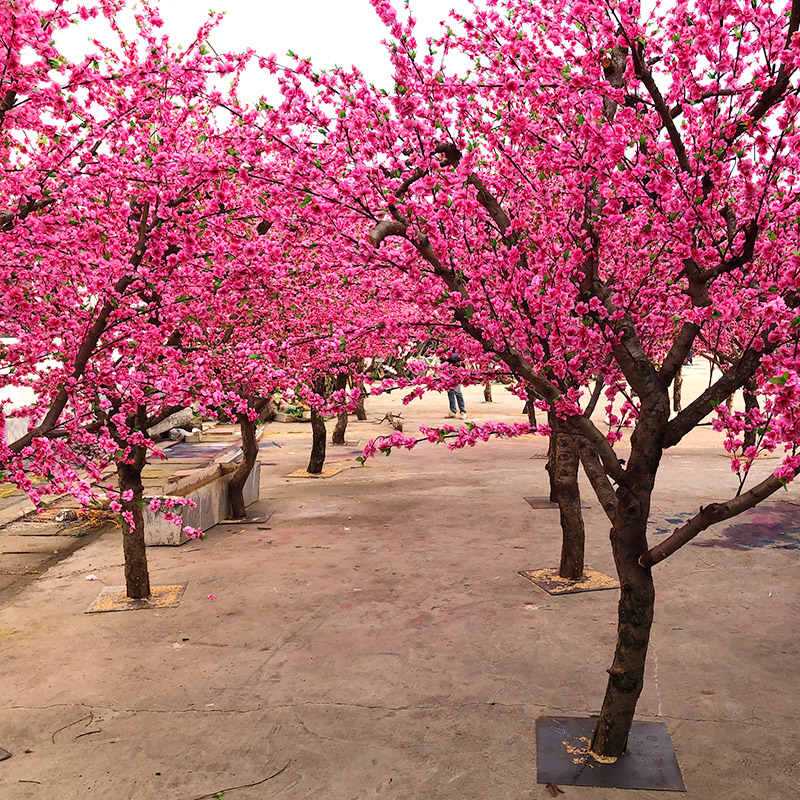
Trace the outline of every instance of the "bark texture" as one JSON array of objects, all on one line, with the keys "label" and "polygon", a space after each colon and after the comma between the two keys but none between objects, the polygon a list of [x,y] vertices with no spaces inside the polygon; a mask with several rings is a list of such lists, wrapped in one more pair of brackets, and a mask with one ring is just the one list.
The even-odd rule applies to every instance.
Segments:
[{"label": "bark texture", "polygon": [[[348,414],[346,410],[338,413],[336,424],[332,436],[332,444],[341,445],[345,444],[345,437],[348,421]],[[348,381],[348,377],[347,373],[341,373],[337,375],[335,385],[336,390],[342,390],[346,389]]]},{"label": "bark texture", "polygon": [[530,426],[536,426],[537,423],[534,402],[531,396],[526,402],[523,409],[523,413],[527,415]]},{"label": "bark texture", "polygon": [[673,385],[673,410],[678,414],[682,409],[682,384],[683,380],[682,373],[682,368],[679,368],[675,375]]},{"label": "bark texture", "polygon": [[[355,384],[359,391],[359,399],[355,411],[357,420],[362,421],[367,421],[367,414],[365,408],[365,404],[366,394],[364,385],[361,381]],[[357,370],[359,373],[363,373],[365,366],[363,358],[358,364]]]},{"label": "bark texture", "polygon": [[[310,458],[307,470],[308,474],[321,474],[323,469],[326,456],[326,441],[327,433],[324,418],[321,412],[312,407],[311,411],[312,445]],[[323,396],[325,391],[325,378],[319,378],[315,384],[315,391],[318,395]]]},{"label": "bark texture", "polygon": [[[555,467],[558,419],[554,413],[548,412],[548,424],[551,430],[551,434],[548,441],[548,455],[545,469],[548,473],[549,485],[549,501],[552,503],[557,503],[557,490],[555,484]],[[526,409],[528,408],[528,404],[532,405],[532,400],[529,400]]]},{"label": "bark texture", "polygon": [[638,560],[648,551],[646,532],[652,492],[663,449],[662,444],[670,414],[669,399],[666,387],[651,385],[638,424],[631,438],[631,452],[626,471],[626,482],[617,488],[618,502],[610,536],[613,555],[621,588],[618,609],[617,641],[602,708],[591,743],[591,752],[604,757],[620,757],[624,754],[637,703],[642,690],[647,652],[654,611],[655,593],[650,569],[641,565]]},{"label": "bark texture", "polygon": [[621,588],[618,609],[618,636],[612,665],[608,670],[609,678],[602,708],[591,743],[591,752],[604,757],[619,757],[624,754],[637,703],[643,687],[645,664],[653,615],[655,595],[651,572],[639,565],[637,554],[647,550],[645,531],[649,502],[625,492],[619,503],[616,520],[611,533],[612,547]]},{"label": "bark texture", "polygon": [[250,475],[255,464],[258,453],[258,446],[256,438],[256,422],[250,420],[246,414],[238,413],[237,418],[240,426],[243,452],[242,459],[239,463],[228,484],[228,489],[231,507],[231,518],[240,518],[246,516],[246,508],[244,500],[243,491],[246,482]]},{"label": "bark texture", "polygon": [[355,413],[358,421],[367,421],[367,414],[365,408],[365,393],[363,384],[359,384],[359,398]]},{"label": "bark texture", "polygon": [[552,491],[555,495],[559,508],[562,533],[562,545],[559,572],[560,577],[573,581],[581,580],[584,573],[584,560],[585,532],[582,514],[578,477],[579,456],[577,447],[571,436],[565,431],[566,423],[562,420],[557,420],[558,429],[554,433],[554,459],[551,465]]},{"label": "bark texture", "polygon": [[[759,409],[759,405],[755,390],[755,386],[753,381],[743,388],[743,393],[745,408],[747,412],[753,411]],[[757,431],[754,427],[745,430],[743,436],[744,450],[757,444]]]},{"label": "bark texture", "polygon": [[131,463],[118,462],[117,471],[120,494],[131,491],[132,499],[120,501],[124,512],[130,512],[133,522],[132,526],[123,516],[122,522],[124,567],[127,597],[134,599],[141,599],[149,597],[151,592],[144,536],[143,497],[144,489],[142,481],[142,473],[146,458],[146,448],[133,446]]}]

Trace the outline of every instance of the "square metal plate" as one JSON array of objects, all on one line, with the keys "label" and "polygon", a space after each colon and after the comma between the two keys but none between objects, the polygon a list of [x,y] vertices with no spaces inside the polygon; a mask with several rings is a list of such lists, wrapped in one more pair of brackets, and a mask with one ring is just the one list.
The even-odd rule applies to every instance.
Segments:
[{"label": "square metal plate", "polygon": [[113,586],[105,587],[89,607],[85,613],[98,613],[131,610],[162,609],[178,606],[186,589],[187,582],[176,584],[151,587],[151,594],[148,598],[140,599],[132,599],[127,597],[125,586]]},{"label": "square metal plate", "polygon": [[619,583],[612,577],[591,568],[585,567],[584,572],[584,578],[580,581],[573,581],[560,577],[556,568],[547,568],[536,570],[525,570],[518,573],[552,595],[556,595],[613,589],[619,588]]},{"label": "square metal plate", "polygon": [[286,477],[293,478],[306,478],[319,479],[330,478],[338,474],[343,471],[346,467],[327,467],[319,474],[312,474],[303,469],[295,471],[287,475]]},{"label": "square metal plate", "polygon": [[8,751],[7,751],[2,748],[0,748],[0,761],[10,758],[12,754]]},{"label": "square metal plate", "polygon": [[634,721],[630,732],[626,754],[610,765],[596,761],[589,753],[589,747],[596,722],[595,718],[561,717],[537,717],[537,782],[586,787],[672,791],[686,792],[685,786],[667,728],[663,723]]},{"label": "square metal plate", "polygon": [[[557,503],[550,501],[548,497],[524,497],[524,500],[535,510],[545,510],[549,509],[558,510],[559,507]],[[581,508],[587,509],[592,507],[583,500],[581,500]]]},{"label": "square metal plate", "polygon": [[228,525],[259,524],[265,524],[271,517],[274,513],[274,509],[273,509],[262,513],[263,514],[252,514],[247,517],[238,519],[225,519],[216,524],[219,526]]}]

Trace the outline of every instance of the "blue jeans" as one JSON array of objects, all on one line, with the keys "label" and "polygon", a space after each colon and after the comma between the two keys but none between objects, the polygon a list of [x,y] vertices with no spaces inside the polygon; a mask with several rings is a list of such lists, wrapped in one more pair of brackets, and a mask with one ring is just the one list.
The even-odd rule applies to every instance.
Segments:
[{"label": "blue jeans", "polygon": [[455,414],[456,412],[465,413],[466,409],[461,387],[460,385],[448,391],[448,397],[450,412]]}]

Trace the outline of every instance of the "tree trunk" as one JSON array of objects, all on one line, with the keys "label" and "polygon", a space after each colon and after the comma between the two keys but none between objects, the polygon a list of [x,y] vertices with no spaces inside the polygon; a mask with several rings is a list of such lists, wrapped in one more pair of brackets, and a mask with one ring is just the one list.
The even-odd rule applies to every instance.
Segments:
[{"label": "tree trunk", "polygon": [[618,758],[624,754],[637,702],[642,690],[646,658],[653,615],[655,595],[651,572],[639,565],[638,560],[648,549],[646,530],[652,490],[661,450],[659,445],[644,448],[649,452],[638,452],[634,444],[626,473],[634,477],[630,487],[620,486],[617,491],[618,504],[610,535],[612,548],[621,588],[618,609],[618,637],[602,709],[595,729],[590,752],[603,757]]},{"label": "tree trunk", "polygon": [[[611,536],[614,555],[621,587],[618,609],[618,636],[613,663],[608,671],[609,679],[601,713],[596,726],[590,752],[605,757],[619,758],[624,754],[637,703],[643,686],[645,663],[653,615],[655,594],[650,570],[642,568],[638,563],[639,556],[646,551],[645,522],[638,518],[633,504],[621,501]],[[633,511],[634,518],[625,518]]]},{"label": "tree trunk", "polygon": [[239,463],[228,484],[228,489],[231,507],[231,518],[241,518],[246,516],[246,508],[243,495],[243,488],[254,467],[258,453],[258,445],[256,439],[256,422],[250,420],[246,414],[238,413],[237,418],[239,422],[241,431],[243,453],[241,462]]},{"label": "tree trunk", "polygon": [[[151,593],[144,536],[143,497],[142,471],[146,460],[146,451],[145,447],[131,446],[132,463],[117,462],[117,471],[120,494],[131,491],[133,497],[129,500],[120,499],[123,510],[122,524],[125,580],[127,597],[134,599],[141,599],[149,597]],[[132,524],[128,521],[126,512],[132,516]]]},{"label": "tree trunk", "polygon": [[548,422],[551,432],[548,442],[548,455],[545,470],[547,471],[549,480],[549,502],[553,503],[557,503],[557,490],[555,486],[555,468],[558,419],[554,413],[548,411]]},{"label": "tree trunk", "polygon": [[673,381],[673,409],[675,413],[679,413],[682,408],[682,368],[678,368]]},{"label": "tree trunk", "polygon": [[526,401],[523,409],[523,413],[527,414],[530,425],[535,427],[537,425],[534,402],[530,399]]},{"label": "tree trunk", "polygon": [[565,421],[558,419],[557,424],[557,432],[554,432],[554,458],[550,465],[552,482],[551,492],[559,506],[562,535],[562,543],[559,576],[568,580],[577,581],[582,579],[584,572],[585,531],[582,516],[581,502],[578,481],[579,454],[577,446],[565,428]]},{"label": "tree trunk", "polygon": [[484,388],[483,393],[485,402],[489,403],[493,402],[492,393],[492,386],[491,381],[484,382]]},{"label": "tree trunk", "polygon": [[[324,418],[321,412],[312,407],[311,411],[312,445],[310,460],[307,469],[308,474],[321,474],[323,469],[326,455],[326,439],[327,433]],[[318,395],[323,396],[325,388],[325,378],[317,378],[315,385],[315,391]]]},{"label": "tree trunk", "polygon": [[[367,421],[367,414],[365,408],[365,399],[366,397],[364,384],[360,382],[356,384],[359,392],[359,398],[355,412],[358,421]],[[359,373],[363,373],[365,366],[364,360],[362,359],[358,362],[357,370]]]},{"label": "tree trunk", "polygon": [[[759,405],[755,390],[755,386],[753,380],[743,387],[743,394],[745,409],[748,412],[759,409]],[[745,430],[743,435],[744,449],[755,446],[757,442],[757,431],[754,426]]]},{"label": "tree trunk", "polygon": [[356,408],[356,416],[359,421],[367,421],[367,414],[365,408],[365,396],[364,387],[363,383],[358,385],[359,391],[359,399]]},{"label": "tree trunk", "polygon": [[[332,436],[332,444],[341,445],[345,444],[345,437],[348,421],[348,412],[345,410],[338,414],[336,424]],[[343,390],[347,388],[348,377],[347,373],[339,373],[336,378],[335,386],[337,390]]]}]

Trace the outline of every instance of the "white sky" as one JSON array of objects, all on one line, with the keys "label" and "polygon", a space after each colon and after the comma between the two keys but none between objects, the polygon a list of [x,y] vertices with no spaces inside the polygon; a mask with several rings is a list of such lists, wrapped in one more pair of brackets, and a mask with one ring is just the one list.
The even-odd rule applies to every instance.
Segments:
[{"label": "white sky", "polygon": [[[210,9],[227,13],[225,18],[210,39],[216,51],[238,51],[251,47],[261,55],[276,54],[282,63],[290,63],[285,54],[291,49],[301,57],[309,57],[316,68],[357,65],[369,81],[385,88],[391,88],[390,69],[387,55],[381,43],[388,33],[367,0],[235,0],[161,0],[160,6],[166,32],[174,45],[188,45]],[[451,9],[469,12],[469,0],[410,0],[411,12],[418,21],[417,38],[421,45],[428,36],[438,36],[441,30],[438,23],[448,17]],[[101,40],[106,39],[99,26],[86,23],[58,36],[57,42],[67,55],[77,57],[86,52],[88,31]],[[269,89],[252,79],[243,85],[243,94],[254,99]],[[395,6],[403,13],[401,0],[394,0]]]}]

